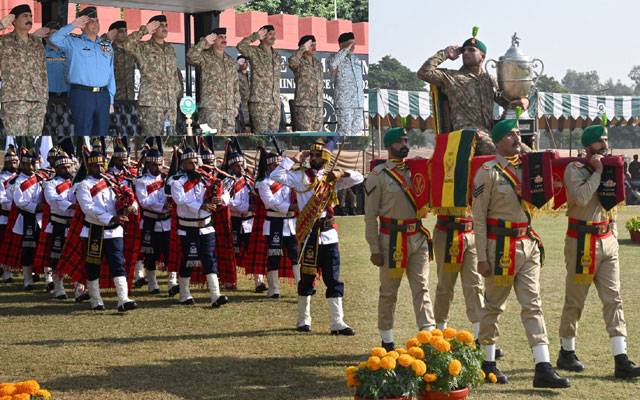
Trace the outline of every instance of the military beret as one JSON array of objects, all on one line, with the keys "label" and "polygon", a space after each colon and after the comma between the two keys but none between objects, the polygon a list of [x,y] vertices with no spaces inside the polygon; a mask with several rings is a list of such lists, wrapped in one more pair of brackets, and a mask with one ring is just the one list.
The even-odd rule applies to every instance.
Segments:
[{"label": "military beret", "polygon": [[12,14],[17,18],[20,14],[25,13],[30,13],[32,12],[30,6],[27,4],[23,4],[16,6],[11,9],[10,14]]},{"label": "military beret", "polygon": [[212,30],[212,33],[218,35],[226,35],[227,31],[228,30],[224,27],[219,27]]},{"label": "military beret", "polygon": [[275,29],[273,25],[269,24],[267,25],[265,25],[261,27],[261,29],[265,29],[269,32],[270,31],[275,31]]},{"label": "military beret", "polygon": [[56,21],[49,21],[43,26],[52,30],[59,30],[61,26],[60,22]]},{"label": "military beret", "polygon": [[316,39],[314,35],[306,35],[302,37],[301,37],[298,43],[298,45],[299,47],[303,45],[305,43],[310,40],[313,42],[316,42]]},{"label": "military beret", "polygon": [[404,128],[397,128],[392,128],[387,130],[384,135],[383,142],[385,148],[388,148],[402,138],[408,138]]},{"label": "military beret", "polygon": [[243,55],[241,54],[237,56],[237,60],[244,59],[246,60],[246,57]]},{"label": "military beret", "polygon": [[597,125],[593,125],[586,127],[583,131],[581,138],[581,142],[584,147],[587,147],[601,139],[601,137],[606,137],[607,133],[604,126],[599,124]]},{"label": "military beret", "polygon": [[517,127],[518,120],[514,119],[505,119],[498,122],[493,128],[491,132],[491,136],[494,142],[497,143],[514,129]]},{"label": "military beret", "polygon": [[338,43],[341,44],[350,40],[355,39],[355,34],[354,36],[353,32],[347,32],[340,34],[338,39]]},{"label": "military beret", "polygon": [[474,37],[468,39],[463,43],[462,47],[474,47],[478,49],[484,54],[486,55],[487,49],[486,45],[483,42],[479,40]]},{"label": "military beret", "polygon": [[126,21],[122,20],[120,20],[115,22],[110,25],[108,31],[110,31],[114,29],[120,29],[124,28],[125,29],[127,28],[127,24]]},{"label": "military beret", "polygon": [[154,21],[163,22],[167,22],[167,18],[166,15],[161,14],[153,16],[149,19],[148,23],[150,23]]},{"label": "military beret", "polygon": [[78,17],[87,16],[91,18],[97,18],[98,16],[96,7],[94,7],[90,6],[83,9],[78,13]]}]

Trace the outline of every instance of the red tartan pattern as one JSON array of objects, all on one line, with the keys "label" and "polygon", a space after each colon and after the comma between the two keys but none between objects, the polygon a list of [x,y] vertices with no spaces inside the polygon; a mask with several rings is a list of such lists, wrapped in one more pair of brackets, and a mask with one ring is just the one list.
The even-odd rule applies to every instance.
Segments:
[{"label": "red tartan pattern", "polygon": [[51,238],[51,234],[45,233],[45,229],[49,223],[50,213],[50,206],[45,202],[43,208],[42,228],[39,233],[36,250],[34,261],[34,271],[39,274],[44,273],[44,268],[49,267],[50,261],[50,256],[52,244]]},{"label": "red tartan pattern", "polygon": [[226,206],[221,206],[213,213],[214,227],[216,235],[216,244],[215,248],[218,267],[218,274],[219,282],[224,285],[237,285],[237,266],[233,244],[230,216],[230,209]]},{"label": "red tartan pattern", "polygon": [[169,259],[167,263],[167,271],[172,272],[178,272],[180,268],[182,257],[182,252],[180,238],[177,232],[178,228],[178,224],[176,206],[174,201],[170,199],[171,219],[171,225],[169,249]]},{"label": "red tartan pattern", "polygon": [[18,209],[16,205],[12,204],[9,214],[5,232],[2,242],[0,245],[0,264],[4,264],[14,270],[22,270],[21,260],[22,250],[21,246],[22,242],[22,236],[13,233],[13,228],[17,219],[18,213]]}]

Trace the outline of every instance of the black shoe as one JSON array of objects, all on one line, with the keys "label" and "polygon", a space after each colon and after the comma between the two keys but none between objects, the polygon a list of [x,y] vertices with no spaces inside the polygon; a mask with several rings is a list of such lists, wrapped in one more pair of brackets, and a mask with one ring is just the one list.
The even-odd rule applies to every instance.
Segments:
[{"label": "black shoe", "polygon": [[311,332],[311,326],[309,325],[301,325],[296,327],[296,331],[300,332],[304,332],[306,333]]},{"label": "black shoe", "polygon": [[62,294],[55,297],[58,300],[67,300],[68,298],[69,297],[65,294]]},{"label": "black shoe", "polygon": [[39,282],[41,278],[40,277],[38,274],[34,273],[32,273],[33,282],[36,283],[34,282]]},{"label": "black shoe", "polygon": [[491,383],[489,376],[492,372],[496,377],[497,379],[496,384],[507,384],[508,380],[507,376],[498,369],[495,361],[491,362],[485,360],[482,365],[482,369],[485,374],[485,383]]},{"label": "black shoe", "polygon": [[104,304],[103,306],[102,304],[92,308],[92,310],[97,311],[105,311],[105,309]]},{"label": "black shoe", "polygon": [[582,372],[585,368],[576,355],[575,351],[567,351],[561,348],[558,357],[556,365],[558,369],[563,370],[575,372]]},{"label": "black shoe", "polygon": [[255,293],[262,293],[268,290],[267,286],[264,283],[260,283],[259,285],[255,287]]},{"label": "black shoe", "polygon": [[77,297],[75,297],[75,301],[76,303],[80,303],[84,301],[86,301],[90,299],[90,295],[88,293],[84,293]]},{"label": "black shoe", "polygon": [[279,293],[275,293],[271,295],[270,294],[269,298],[274,299],[278,299],[280,298],[280,294]]},{"label": "black shoe", "polygon": [[195,300],[192,298],[190,298],[182,302],[179,303],[182,305],[193,305],[195,304]]},{"label": "black shoe", "polygon": [[5,280],[4,278],[3,283],[8,284],[13,283],[13,281],[14,281],[12,277],[6,279]]},{"label": "black shoe", "polygon": [[628,356],[625,354],[621,354],[614,357],[615,361],[615,378],[625,379],[639,377],[640,375],[640,368],[635,363],[628,359]]},{"label": "black shoe", "polygon": [[570,388],[570,381],[566,378],[560,377],[549,362],[541,362],[536,364],[534,378],[533,383],[533,387],[538,388]]},{"label": "black shoe", "polygon": [[148,284],[148,281],[144,278],[138,278],[134,283],[134,287],[136,288],[140,288]]},{"label": "black shoe", "polygon": [[137,303],[134,301],[128,301],[130,302],[126,302],[118,307],[118,312],[124,312],[136,309],[138,308]]},{"label": "black shoe", "polygon": [[170,287],[168,290],[168,296],[171,297],[172,297],[178,294],[179,292],[179,285],[177,285]]},{"label": "black shoe", "polygon": [[53,291],[55,286],[53,282],[48,282],[50,283],[47,283],[46,287],[46,291],[48,292],[52,292]]},{"label": "black shoe", "polygon": [[[505,355],[504,351],[500,348],[496,346],[495,353],[495,359],[497,360],[502,359]],[[481,346],[477,338],[475,342],[477,347],[481,347]]]},{"label": "black shoe", "polygon": [[34,286],[32,285],[26,285],[28,286],[24,286],[23,289],[25,291],[32,291],[34,290]]},{"label": "black shoe", "polygon": [[349,336],[353,336],[355,335],[355,331],[350,327],[346,327],[346,328],[339,330],[333,330],[331,331],[331,335],[338,335]]},{"label": "black shoe", "polygon": [[219,308],[223,305],[228,303],[229,300],[227,296],[226,295],[222,295],[218,297],[218,299],[214,302],[212,303],[211,307],[214,308]]},{"label": "black shoe", "polygon": [[150,291],[149,290],[149,294],[154,295],[156,295],[160,293],[160,289],[154,289]]},{"label": "black shoe", "polygon": [[394,342],[387,343],[383,341],[381,343],[381,347],[383,347],[387,352],[392,351],[395,349],[395,345]]}]

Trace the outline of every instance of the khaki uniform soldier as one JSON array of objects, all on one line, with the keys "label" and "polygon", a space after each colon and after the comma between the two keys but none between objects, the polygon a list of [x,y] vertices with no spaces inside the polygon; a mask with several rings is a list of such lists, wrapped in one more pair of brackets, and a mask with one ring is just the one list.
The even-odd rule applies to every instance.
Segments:
[{"label": "khaki uniform soldier", "polygon": [[108,36],[112,37],[114,53],[114,69],[116,85],[115,101],[135,101],[135,79],[136,59],[131,53],[124,49],[124,43],[127,38],[127,23],[123,20],[119,20],[111,24],[108,31]]},{"label": "khaki uniform soldier", "polygon": [[493,372],[501,384],[507,383],[507,377],[496,367],[495,356],[496,341],[499,335],[498,320],[505,308],[512,285],[521,308],[521,318],[535,361],[534,387],[566,388],[570,385],[568,380],[557,375],[550,363],[547,333],[541,305],[539,278],[541,263],[539,240],[531,228],[529,211],[524,209],[520,197],[520,184],[522,177],[520,162],[520,138],[516,120],[503,120],[492,129],[492,139],[496,144],[497,156],[496,160],[485,163],[476,175],[474,183],[474,198],[472,208],[478,260],[478,270],[485,278],[485,306],[480,325],[479,339],[485,350],[486,355],[482,367],[487,377]]},{"label": "khaki uniform soldier", "polygon": [[[238,51],[249,60],[251,68],[251,92],[249,100],[249,109],[253,133],[277,132],[279,127],[281,113],[280,108],[280,88],[281,66],[281,57],[273,47],[276,39],[274,26],[270,25],[265,25],[258,31],[240,41],[237,46]],[[250,44],[259,39],[261,45],[255,46]]]},{"label": "khaki uniform soldier", "polygon": [[[150,136],[175,132],[177,113],[177,102],[183,91],[177,71],[177,59],[175,50],[171,44],[165,41],[168,34],[167,20],[165,15],[158,15],[151,18],[146,26],[142,26],[139,31],[130,34],[124,44],[124,48],[135,56],[141,75],[140,93],[138,99],[139,107],[138,111],[143,135]],[[153,35],[150,40],[144,42],[140,40],[147,34]]]},{"label": "khaki uniform soldier", "polygon": [[0,77],[2,81],[2,87],[0,91],[0,101],[2,105],[2,116],[5,129],[4,135],[42,135],[44,120],[48,99],[48,81],[44,48],[41,40],[48,33],[49,28],[42,28],[29,35],[33,20],[30,6],[23,4],[13,8],[8,15],[0,20],[0,30],[4,30],[13,24],[14,31],[6,35],[0,36]]},{"label": "khaki uniform soldier", "polygon": [[299,48],[293,56],[289,58],[288,64],[290,68],[294,73],[295,83],[296,87],[295,92],[295,103],[293,120],[294,124],[294,131],[322,131],[323,125],[323,68],[321,62],[314,56],[316,51],[316,38],[312,35],[306,35],[301,38],[298,44]]},{"label": "khaki uniform soldier", "polygon": [[249,71],[249,65],[246,59],[242,54],[237,57],[238,68],[238,72],[239,88],[241,100],[241,108],[242,118],[241,122],[243,130],[244,130],[246,126],[250,124],[249,101],[251,88],[250,84]]},{"label": "khaki uniform soldier", "polygon": [[584,366],[576,356],[576,339],[578,323],[581,316],[589,289],[593,282],[603,306],[603,318],[610,338],[615,364],[615,378],[630,378],[640,376],[640,367],[628,359],[626,349],[626,341],[627,331],[622,306],[622,299],[620,293],[620,273],[618,253],[617,228],[610,212],[603,207],[599,198],[600,187],[604,184],[602,158],[607,151],[607,140],[605,128],[601,125],[594,125],[583,130],[582,143],[586,150],[588,164],[578,160],[568,165],[564,174],[564,183],[567,193],[569,225],[565,242],[565,263],[567,269],[565,299],[560,325],[561,348],[557,363],[557,368],[578,372],[584,371]]},{"label": "khaki uniform soldier", "polygon": [[[493,125],[493,111],[494,101],[503,107],[512,106],[528,107],[528,100],[524,98],[515,100],[510,103],[497,92],[497,82],[482,67],[487,51],[486,45],[475,37],[475,31],[473,37],[465,41],[462,46],[449,46],[426,60],[417,73],[418,78],[436,86],[448,97],[451,114],[452,130],[477,129],[477,139],[476,154],[495,154],[495,146],[489,134]],[[438,68],[445,60],[456,60],[461,54],[463,58],[463,66],[458,70]]]},{"label": "khaki uniform soldier", "polygon": [[[370,248],[372,263],[379,267],[380,286],[378,308],[378,327],[382,340],[382,346],[389,350],[394,348],[393,328],[394,324],[394,315],[398,291],[405,269],[410,286],[417,327],[420,330],[432,330],[435,324],[429,290],[429,264],[428,260],[429,248],[428,232],[421,225],[414,202],[410,198],[415,198],[412,187],[411,172],[403,161],[408,153],[406,132],[401,128],[392,128],[385,133],[384,144],[389,154],[389,160],[373,169],[367,178],[365,184],[366,199],[365,204],[365,236]],[[403,243],[399,248],[396,244],[399,235]],[[403,189],[406,184],[408,190]]]},{"label": "khaki uniform soldier", "polygon": [[190,48],[187,54],[187,58],[190,63],[200,67],[201,74],[201,99],[199,99],[199,123],[208,125],[220,133],[235,133],[235,121],[241,103],[236,62],[224,51],[227,43],[226,34],[226,28],[215,28],[211,34],[201,39],[195,47]]}]

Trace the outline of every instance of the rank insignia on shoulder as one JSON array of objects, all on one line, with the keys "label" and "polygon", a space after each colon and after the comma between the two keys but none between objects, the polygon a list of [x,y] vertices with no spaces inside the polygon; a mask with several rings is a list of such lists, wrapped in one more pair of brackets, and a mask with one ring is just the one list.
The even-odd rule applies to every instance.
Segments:
[{"label": "rank insignia on shoulder", "polygon": [[586,165],[579,161],[574,161],[573,164],[577,167],[581,168],[585,166]]}]

